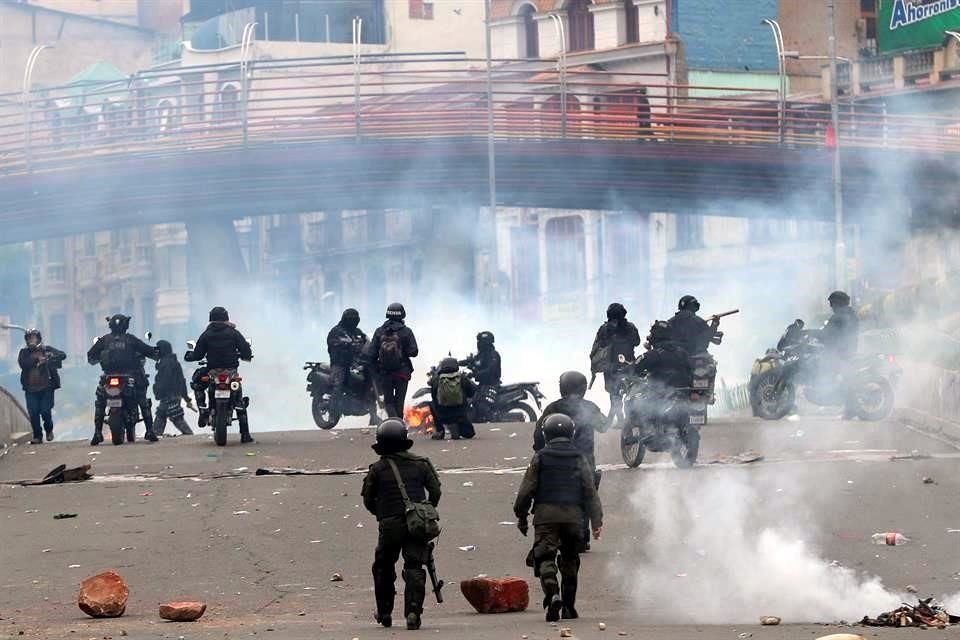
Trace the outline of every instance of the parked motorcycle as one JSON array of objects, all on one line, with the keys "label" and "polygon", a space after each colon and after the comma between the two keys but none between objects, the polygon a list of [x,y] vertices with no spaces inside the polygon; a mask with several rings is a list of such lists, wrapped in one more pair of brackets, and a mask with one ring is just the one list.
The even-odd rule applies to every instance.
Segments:
[{"label": "parked motorcycle", "polygon": [[307,372],[307,390],[312,398],[312,413],[315,424],[322,429],[328,430],[336,427],[343,416],[356,416],[369,415],[371,426],[378,423],[376,394],[371,381],[363,366],[355,364],[346,371],[345,390],[336,389],[329,363],[306,362],[304,368]]},{"label": "parked motorcycle", "polygon": [[[473,422],[478,414],[477,405],[482,402],[487,404],[479,413],[488,422],[535,422],[538,418],[538,411],[542,410],[542,401],[546,398],[539,389],[539,382],[523,382],[503,385],[497,388],[484,387],[472,398],[468,407],[468,418]],[[411,396],[415,402],[414,408],[418,410],[429,409],[431,404],[430,385],[438,370],[434,365],[427,374],[428,386],[419,389]],[[473,377],[471,366],[473,359],[458,360],[461,367],[467,368],[463,375]],[[536,411],[531,404],[537,406]]]},{"label": "parked motorcycle", "polygon": [[824,359],[824,348],[814,332],[802,332],[792,343],[780,345],[781,349],[772,349],[754,363],[750,381],[751,402],[755,415],[768,420],[779,420],[795,409],[798,396],[818,406],[844,406],[856,416],[869,421],[883,420],[891,415],[895,402],[895,387],[902,372],[892,354],[868,354],[855,356],[848,361],[845,370],[839,371]]},{"label": "parked motorcycle", "polygon": [[[202,360],[197,363],[199,375],[195,375],[191,386],[197,385],[202,392],[206,390],[206,399],[209,410],[208,423],[214,429],[214,440],[217,446],[226,446],[228,428],[235,420],[244,432],[248,429],[248,414],[249,398],[243,395],[242,379],[237,369],[207,369],[206,362]],[[195,347],[195,342],[188,341],[188,353],[184,359],[190,362],[190,354]]]},{"label": "parked motorcycle", "polygon": [[113,445],[122,445],[125,440],[131,443],[135,441],[135,431],[136,425],[141,419],[137,398],[136,379],[132,376],[122,373],[105,373],[100,376],[98,392],[106,395],[106,412],[103,419],[109,426]]}]

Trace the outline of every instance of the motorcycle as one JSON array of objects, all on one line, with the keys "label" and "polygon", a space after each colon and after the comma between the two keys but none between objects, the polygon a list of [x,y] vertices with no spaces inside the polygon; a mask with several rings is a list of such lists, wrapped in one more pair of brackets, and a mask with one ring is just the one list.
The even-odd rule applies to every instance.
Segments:
[{"label": "motorcycle", "polygon": [[100,376],[98,392],[106,395],[106,412],[103,420],[109,425],[111,440],[114,445],[122,445],[125,440],[131,443],[135,441],[135,431],[136,425],[141,419],[139,406],[137,401],[136,380],[133,376],[122,373],[105,373]]},{"label": "motorcycle", "polygon": [[628,377],[622,382],[620,391],[626,419],[621,431],[620,441],[623,460],[632,469],[641,464],[648,450],[656,452],[669,452],[677,468],[688,468],[694,465],[698,457],[700,440],[700,428],[707,423],[707,407],[713,400],[710,380],[694,375],[693,381],[697,386],[676,388],[668,386],[648,375]]},{"label": "motorcycle", "polygon": [[[227,443],[227,429],[235,420],[244,432],[248,429],[248,415],[249,397],[243,396],[242,379],[237,369],[207,369],[206,360],[197,361],[199,375],[194,376],[195,380],[191,386],[199,387],[200,392],[206,391],[209,409],[208,424],[213,426],[215,445],[224,447]],[[189,361],[196,344],[190,340],[187,344],[189,350],[185,356],[185,361]]]},{"label": "motorcycle", "polygon": [[779,349],[769,350],[766,355],[755,362],[751,374],[751,402],[755,415],[767,420],[779,420],[795,409],[798,395],[817,406],[844,406],[856,416],[868,421],[879,421],[891,416],[895,402],[895,387],[902,373],[893,355],[876,353],[853,356],[845,371],[838,372],[824,356],[824,348],[814,332],[805,332],[795,341]]},{"label": "motorcycle", "polygon": [[307,372],[307,390],[312,398],[312,413],[315,424],[322,429],[328,430],[337,426],[343,415],[355,416],[370,415],[371,425],[378,422],[376,410],[376,395],[370,380],[362,366],[355,364],[346,371],[345,390],[336,390],[330,365],[326,363],[316,362],[306,362],[304,368]]},{"label": "motorcycle", "polygon": [[[536,422],[545,397],[539,389],[539,382],[523,382],[493,387],[482,387],[470,402],[468,409],[468,418],[473,422],[478,414],[489,422]],[[412,397],[415,402],[414,408],[422,414],[431,407],[431,384],[437,373],[437,367],[433,366],[427,374],[428,386],[418,389]],[[474,374],[470,366],[473,362],[472,358],[458,361],[459,365],[468,369],[464,374],[472,378]],[[478,413],[477,409],[480,402],[486,403],[485,407]],[[531,404],[536,404],[537,410],[533,408]]]}]

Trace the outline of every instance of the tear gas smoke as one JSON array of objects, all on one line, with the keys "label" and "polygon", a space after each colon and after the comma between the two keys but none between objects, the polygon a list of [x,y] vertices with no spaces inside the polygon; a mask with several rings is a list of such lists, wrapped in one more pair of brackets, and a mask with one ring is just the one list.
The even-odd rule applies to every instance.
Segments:
[{"label": "tear gas smoke", "polygon": [[665,622],[711,624],[756,623],[761,615],[777,615],[787,622],[828,622],[859,619],[865,614],[890,610],[911,597],[887,590],[879,579],[834,564],[820,556],[810,541],[798,539],[798,533],[811,532],[812,519],[778,499],[775,504],[762,500],[748,475],[740,472],[704,470],[693,474],[647,473],[630,501],[648,532],[644,537],[639,561],[626,578],[638,608],[653,617],[667,616]]}]

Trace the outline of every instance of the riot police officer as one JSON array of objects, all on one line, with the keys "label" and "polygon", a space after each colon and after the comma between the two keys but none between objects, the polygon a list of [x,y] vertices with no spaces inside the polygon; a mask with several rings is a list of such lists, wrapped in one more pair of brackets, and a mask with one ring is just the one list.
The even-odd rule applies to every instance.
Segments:
[{"label": "riot police officer", "polygon": [[[127,374],[135,379],[136,398],[145,427],[145,438],[153,443],[158,439],[153,430],[152,403],[147,396],[149,381],[144,369],[144,360],[148,358],[156,360],[160,357],[157,349],[144,343],[136,337],[127,333],[131,318],[122,314],[117,314],[106,319],[111,332],[98,338],[87,354],[88,363],[92,365],[100,365],[104,373]],[[95,432],[90,445],[95,446],[103,442],[103,425],[106,409],[106,394],[99,385],[96,394],[94,424]]]},{"label": "riot police officer", "polygon": [[[364,346],[368,341],[366,334],[359,328],[360,316],[356,309],[350,308],[343,311],[341,319],[329,332],[327,336],[327,346],[331,370],[331,376],[338,392],[342,392],[345,386],[348,371],[360,355]],[[339,400],[339,393],[335,394],[335,400]]]},{"label": "riot police officer", "polygon": [[826,322],[819,336],[824,345],[835,357],[845,359],[855,354],[857,350],[859,321],[855,311],[851,306],[851,297],[843,291],[833,291],[828,298],[828,303],[832,311],[832,315]]},{"label": "riot police officer", "polygon": [[489,331],[482,331],[476,335],[476,343],[477,351],[468,364],[472,369],[479,392],[474,403],[474,418],[476,422],[488,422],[492,414],[502,377],[501,357],[495,346],[495,335]]},{"label": "riot police officer", "polygon": [[678,311],[667,323],[672,342],[677,346],[685,351],[689,357],[706,351],[712,339],[716,336],[720,320],[714,317],[710,324],[696,314],[700,308],[700,302],[693,295],[685,295],[678,301]]},{"label": "riot police officer", "polygon": [[635,358],[635,349],[641,342],[638,330],[634,324],[626,320],[627,310],[622,304],[615,302],[609,305],[606,314],[608,319],[598,330],[590,353],[592,373],[603,373],[605,387],[610,399],[610,421],[622,416],[622,409],[618,386],[623,374]]},{"label": "riot police officer", "polygon": [[544,421],[543,429],[546,447],[534,454],[523,480],[514,505],[518,529],[526,537],[528,529],[528,515],[532,505],[534,517],[534,545],[527,562],[540,579],[544,595],[543,604],[546,622],[577,618],[576,601],[578,587],[579,553],[584,544],[581,526],[584,516],[589,518],[595,539],[599,539],[602,529],[602,507],[588,462],[573,445],[574,422],[568,415],[554,414]]},{"label": "riot police officer", "polygon": [[435,507],[439,504],[441,493],[439,476],[428,458],[417,456],[409,451],[414,442],[408,438],[406,425],[401,419],[389,418],[380,424],[376,433],[376,442],[371,448],[382,457],[371,465],[363,481],[362,494],[364,507],[378,519],[379,535],[372,569],[377,610],[376,621],[386,628],[392,626],[396,576],[395,565],[402,553],[404,564],[402,575],[405,584],[404,599],[404,612],[407,628],[413,630],[420,629],[427,575],[424,566],[429,561],[429,541],[412,536],[406,524],[406,497],[412,502],[428,502]]}]

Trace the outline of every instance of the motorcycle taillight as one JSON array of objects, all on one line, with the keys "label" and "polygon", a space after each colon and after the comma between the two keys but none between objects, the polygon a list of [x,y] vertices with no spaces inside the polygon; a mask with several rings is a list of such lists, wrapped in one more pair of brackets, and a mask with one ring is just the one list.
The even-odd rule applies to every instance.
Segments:
[{"label": "motorcycle taillight", "polygon": [[108,381],[108,386],[111,387],[119,387],[121,383],[120,378],[116,377],[111,377]]},{"label": "motorcycle taillight", "polygon": [[218,382],[222,383],[226,383],[228,379],[228,378],[227,374],[219,374],[218,377]]}]

